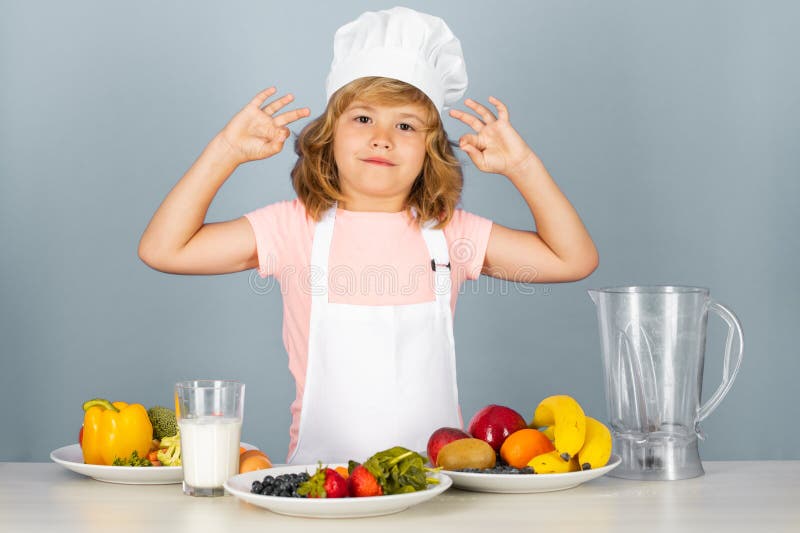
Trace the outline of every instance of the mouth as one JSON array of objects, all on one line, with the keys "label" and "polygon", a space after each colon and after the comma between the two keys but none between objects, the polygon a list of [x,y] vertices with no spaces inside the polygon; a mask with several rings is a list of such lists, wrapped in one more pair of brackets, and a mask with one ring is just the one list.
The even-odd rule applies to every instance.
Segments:
[{"label": "mouth", "polygon": [[379,158],[371,158],[362,160],[366,163],[382,166],[395,166],[394,164],[387,160]]}]

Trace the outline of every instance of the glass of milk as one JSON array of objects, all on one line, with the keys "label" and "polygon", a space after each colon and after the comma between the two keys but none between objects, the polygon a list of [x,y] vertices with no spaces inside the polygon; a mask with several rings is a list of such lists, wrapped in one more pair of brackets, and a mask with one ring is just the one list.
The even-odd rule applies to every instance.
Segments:
[{"label": "glass of milk", "polygon": [[223,484],[230,477],[238,474],[240,438],[243,419],[244,383],[222,380],[193,380],[179,382],[175,384],[176,404],[176,413],[180,430],[184,493],[193,496],[221,496],[225,494]]}]

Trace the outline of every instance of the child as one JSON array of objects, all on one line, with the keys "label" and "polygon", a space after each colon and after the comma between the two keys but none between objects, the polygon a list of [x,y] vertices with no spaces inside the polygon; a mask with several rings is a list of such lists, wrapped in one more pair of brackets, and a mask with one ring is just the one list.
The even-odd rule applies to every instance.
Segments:
[{"label": "child", "polygon": [[[284,298],[284,341],[296,387],[288,462],[306,464],[364,459],[375,452],[398,444],[421,452],[433,430],[445,426],[462,427],[456,384],[453,316],[458,288],[463,281],[483,274],[520,282],[561,282],[581,279],[597,268],[596,248],[578,216],[537,157],[510,124],[508,108],[497,98],[489,98],[497,113],[469,98],[464,102],[474,113],[450,109],[450,116],[467,124],[475,132],[462,136],[458,145],[481,171],[504,175],[519,189],[536,221],[537,232],[510,229],[457,208],[462,188],[461,168],[443,128],[440,113],[465,93],[467,80],[460,44],[441,19],[399,7],[387,11],[369,12],[339,29],[334,37],[334,60],[326,84],[328,103],[324,113],[305,127],[294,144],[299,158],[291,174],[297,200],[271,204],[229,222],[203,223],[210,203],[221,186],[240,163],[269,157],[281,151],[290,133],[287,125],[310,115],[309,107],[281,112],[293,99],[291,93],[260,107],[277,92],[273,86],[259,94],[222,129],[163,202],[140,240],[139,255],[146,264],[161,271],[184,274],[217,274],[257,268],[261,277],[278,276]],[[389,280],[390,288],[371,284],[376,272]]]}]

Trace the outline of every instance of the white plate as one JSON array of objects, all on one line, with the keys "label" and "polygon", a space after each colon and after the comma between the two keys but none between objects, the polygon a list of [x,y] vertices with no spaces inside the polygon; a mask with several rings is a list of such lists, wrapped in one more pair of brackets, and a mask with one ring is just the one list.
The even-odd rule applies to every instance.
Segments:
[{"label": "white plate", "polygon": [[[385,515],[398,512],[431,499],[451,487],[452,481],[447,475],[429,473],[429,476],[437,478],[440,483],[431,485],[425,490],[404,494],[367,497],[352,497],[331,499],[317,498],[297,498],[261,495],[250,492],[253,481],[261,480],[267,475],[276,476],[289,473],[308,472],[311,476],[315,473],[318,465],[293,465],[249,472],[232,477],[225,482],[224,487],[232,495],[244,501],[279,514],[302,517],[327,518],[355,518]],[[348,465],[330,465],[331,468]]]},{"label": "white plate", "polygon": [[[118,466],[111,466],[87,464],[83,463],[83,454],[79,444],[73,444],[53,450],[50,455],[51,460],[74,472],[105,482],[128,484],[169,484],[183,482],[183,471],[181,466],[142,467]],[[251,449],[255,446],[245,443],[240,444],[247,449]]]},{"label": "white plate", "polygon": [[461,489],[480,492],[507,493],[529,493],[546,492],[569,489],[601,476],[612,470],[620,464],[621,460],[619,456],[613,454],[605,467],[595,469],[559,474],[494,474],[472,473],[443,470],[446,475],[452,478],[454,486]]}]

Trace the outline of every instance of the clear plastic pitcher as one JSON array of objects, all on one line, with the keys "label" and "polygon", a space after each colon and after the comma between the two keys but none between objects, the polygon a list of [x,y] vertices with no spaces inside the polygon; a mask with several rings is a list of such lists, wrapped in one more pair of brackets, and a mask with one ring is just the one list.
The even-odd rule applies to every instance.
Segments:
[{"label": "clear plastic pitcher", "polygon": [[[597,308],[605,376],[605,387],[610,427],[614,440],[614,452],[622,457],[622,463],[608,475],[630,479],[649,480],[672,480],[696,477],[704,474],[698,450],[697,437],[704,438],[699,425],[719,404],[730,389],[740,366],[743,354],[742,327],[733,312],[711,298],[708,289],[696,287],[666,286],[630,286],[588,290]],[[721,385],[705,404],[701,403],[708,310],[717,313],[728,325]],[[738,335],[738,350],[733,350],[734,340]]]}]

